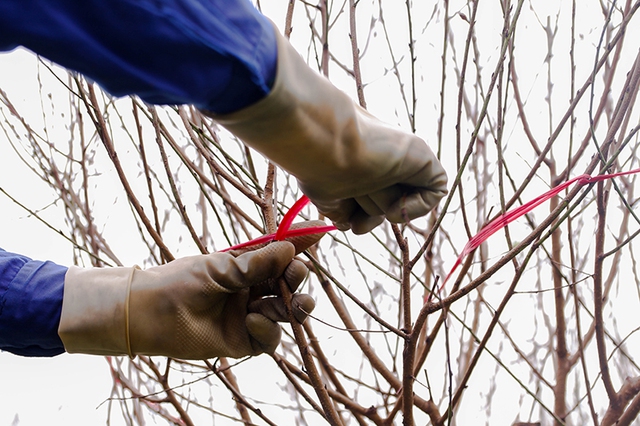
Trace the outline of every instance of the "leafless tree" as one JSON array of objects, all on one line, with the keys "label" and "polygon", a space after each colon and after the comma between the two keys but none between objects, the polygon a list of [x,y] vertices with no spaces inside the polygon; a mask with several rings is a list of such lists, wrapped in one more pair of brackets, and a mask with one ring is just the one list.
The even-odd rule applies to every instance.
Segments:
[{"label": "leafless tree", "polygon": [[[613,173],[637,169],[640,121],[635,104],[640,76],[640,41],[637,12],[640,2],[443,1],[319,0],[258,2],[310,64],[377,116],[425,138],[441,158],[450,178],[450,193],[429,216],[402,225],[385,224],[364,237],[333,231],[302,257],[311,272],[303,288],[317,299],[318,307],[306,323],[290,326],[277,353],[243,360],[219,359],[197,362],[145,357],[106,359],[113,378],[110,413],[137,425],[152,417],[176,425],[217,424],[452,425],[456,424],[631,425],[640,411],[640,316],[640,277],[637,271],[636,237],[640,231],[634,174],[598,182],[580,181],[492,235],[469,254],[443,287],[443,282],[468,241],[493,220],[575,176]],[[294,180],[190,106],[154,108],[135,98],[114,99],[83,78],[41,61],[39,75],[41,100],[37,127],[30,122],[33,113],[18,109],[7,92],[0,92],[1,130],[23,160],[60,197],[53,207],[69,226],[61,231],[80,265],[161,264],[187,254],[216,251],[275,230],[284,213],[301,195]],[[24,205],[38,221],[44,205]],[[307,206],[300,218],[317,218],[317,211]],[[3,193],[20,204],[20,194]]]}]

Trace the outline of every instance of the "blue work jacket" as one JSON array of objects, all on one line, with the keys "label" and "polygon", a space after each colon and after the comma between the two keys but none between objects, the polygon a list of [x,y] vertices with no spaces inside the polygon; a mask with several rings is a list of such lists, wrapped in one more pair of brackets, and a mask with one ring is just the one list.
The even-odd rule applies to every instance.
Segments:
[{"label": "blue work jacket", "polygon": [[[82,73],[114,96],[136,95],[150,104],[189,104],[219,114],[232,112],[254,103],[268,95],[275,78],[277,54],[273,25],[247,0],[0,0],[0,50],[7,51],[22,46],[67,68]],[[67,268],[48,262],[35,261],[0,249],[0,349],[27,356],[52,356],[65,351],[57,333],[61,310],[64,278]]]}]

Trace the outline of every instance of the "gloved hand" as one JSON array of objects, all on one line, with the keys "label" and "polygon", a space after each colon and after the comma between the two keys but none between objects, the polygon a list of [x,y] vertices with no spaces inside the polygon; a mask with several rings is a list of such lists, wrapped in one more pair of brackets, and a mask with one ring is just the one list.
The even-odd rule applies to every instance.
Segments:
[{"label": "gloved hand", "polygon": [[413,135],[385,125],[359,106],[322,76],[310,69],[286,39],[276,31],[278,43],[278,69],[272,92],[264,99],[240,111],[225,115],[217,115],[205,112],[250,146],[262,153],[298,179],[300,187],[322,214],[331,219],[338,228],[345,230],[350,228],[357,234],[368,232],[385,219],[399,223],[424,215],[434,208],[447,191],[447,180],[445,172],[438,160],[423,140]]},{"label": "gloved hand", "polygon": [[[61,319],[58,331],[67,352],[106,355],[161,355],[184,359],[206,359],[219,356],[240,357],[274,352],[280,341],[281,329],[277,321],[288,321],[276,278],[283,276],[292,291],[296,290],[308,272],[303,263],[293,259],[296,250],[301,251],[318,241],[322,233],[289,242],[275,242],[256,250],[243,253],[218,253],[181,258],[164,265],[142,270],[135,268],[70,268],[66,275]],[[292,303],[297,320],[303,322],[316,305],[313,299],[306,294],[295,294]]]}]

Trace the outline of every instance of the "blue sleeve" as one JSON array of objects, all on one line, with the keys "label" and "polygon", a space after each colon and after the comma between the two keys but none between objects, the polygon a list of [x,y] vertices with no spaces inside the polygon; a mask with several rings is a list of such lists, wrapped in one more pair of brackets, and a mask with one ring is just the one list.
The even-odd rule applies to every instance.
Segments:
[{"label": "blue sleeve", "polygon": [[49,262],[34,261],[24,256],[10,253],[0,249],[0,350],[6,351],[25,356],[53,356],[64,352],[64,346],[58,335],[58,327],[60,320],[62,305],[64,278],[68,268]]},{"label": "blue sleeve", "polygon": [[277,50],[274,31],[270,22],[247,0],[1,0],[0,5],[0,50],[10,50],[18,46],[23,46],[65,67],[81,73],[98,83],[112,95],[119,96],[135,94],[151,104],[190,104],[220,114],[231,112],[252,104],[268,94],[275,78]]}]

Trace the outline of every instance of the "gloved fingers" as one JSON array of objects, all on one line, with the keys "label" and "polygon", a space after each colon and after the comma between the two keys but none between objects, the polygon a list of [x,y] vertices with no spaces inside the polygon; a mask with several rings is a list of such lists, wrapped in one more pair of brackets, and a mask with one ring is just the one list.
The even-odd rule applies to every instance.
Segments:
[{"label": "gloved fingers", "polygon": [[436,207],[439,202],[448,192],[447,185],[448,179],[444,169],[427,144],[421,141],[411,145],[406,155],[406,159],[420,159],[421,164],[412,175],[401,180],[395,190],[403,193],[403,196],[389,202],[389,206],[386,210],[386,215],[389,220],[397,223],[423,216]]},{"label": "gloved fingers", "polygon": [[[284,240],[293,244],[295,248],[295,255],[299,254],[318,242],[327,232],[322,233],[312,234],[287,238]],[[312,220],[308,221],[305,221],[292,224],[289,229],[293,230],[305,228],[321,227],[326,226],[326,223],[320,220]],[[262,248],[268,245],[270,243],[264,243],[257,245],[243,248],[229,251],[228,253],[236,257],[242,254]]]},{"label": "gloved fingers", "polygon": [[[268,297],[251,302],[248,306],[249,313],[259,314],[267,318],[272,321],[279,322],[288,322],[289,320],[286,311],[284,300],[280,297]],[[294,294],[292,298],[292,307],[294,316],[298,322],[302,323],[306,320],[308,316],[315,308],[315,302],[313,298],[306,294]]]},{"label": "gloved fingers", "polygon": [[207,265],[209,274],[217,284],[230,290],[238,290],[259,284],[282,275],[295,255],[294,245],[284,241],[279,241],[270,244],[260,249],[245,253],[235,258],[227,253],[218,253],[211,256]]},{"label": "gloved fingers", "polygon": [[368,233],[383,222],[385,217],[382,215],[375,215],[373,216],[368,214],[361,209],[353,214],[350,220],[350,226],[353,233],[357,235],[360,235]]},{"label": "gloved fingers", "polygon": [[347,231],[349,230],[351,226],[349,222],[336,222],[334,221],[333,223],[336,228],[341,231]]},{"label": "gloved fingers", "polygon": [[346,231],[351,228],[350,221],[351,216],[359,209],[357,202],[352,198],[334,201],[332,202],[323,202],[316,200],[310,196],[309,197],[320,213],[330,219],[337,228],[342,231]]},{"label": "gloved fingers", "polygon": [[338,206],[348,206],[346,210],[334,209],[323,209],[322,206],[317,207],[321,213],[330,218],[338,229],[344,231],[351,229],[354,234],[358,235],[367,233],[382,223],[385,217],[390,221],[396,223],[402,223],[425,215],[431,211],[447,193],[446,182],[446,176],[444,173],[438,176],[432,187],[424,188],[418,188],[405,184],[396,184],[375,192],[349,200],[343,200]]},{"label": "gloved fingers", "polygon": [[[374,194],[368,194],[364,196],[360,196],[355,198],[361,210],[369,216],[379,216],[383,215],[387,208],[391,203],[389,199],[397,197],[398,194],[391,194],[391,191],[379,191]],[[376,197],[377,193],[385,196],[379,199],[381,197]],[[351,219],[353,219],[353,215]]]},{"label": "gloved fingers", "polygon": [[310,314],[315,308],[315,300],[310,296],[306,294],[294,294],[292,301],[292,307],[294,316],[301,324],[305,322],[307,318]]},{"label": "gloved fingers", "polygon": [[248,312],[261,315],[275,322],[288,322],[288,318],[283,300],[279,297],[272,297],[262,298],[249,303],[248,308]]},{"label": "gloved fingers", "polygon": [[294,259],[287,268],[284,273],[284,278],[291,292],[295,292],[306,277],[309,271],[305,265],[300,260]]},{"label": "gloved fingers", "polygon": [[245,323],[248,332],[253,340],[252,345],[257,352],[265,352],[270,354],[274,353],[280,343],[282,331],[280,325],[261,314],[257,313],[249,313],[245,319]]},{"label": "gloved fingers", "polygon": [[[293,259],[284,271],[283,276],[291,292],[295,292],[308,274],[308,268],[299,260]],[[281,291],[277,279],[270,279],[251,288],[250,292],[251,296],[250,299],[253,300],[266,296],[276,295],[280,297]]]},{"label": "gloved fingers", "polygon": [[351,228],[355,235],[363,234],[369,232],[383,222],[386,214],[391,205],[404,195],[401,186],[397,185],[396,185],[362,196],[355,198],[360,208],[360,209],[354,213],[350,219]]},{"label": "gloved fingers", "polygon": [[[392,185],[381,190],[356,198],[357,202],[364,212],[370,216],[376,216],[385,215],[388,220],[395,223],[402,223],[425,215],[435,207],[443,196],[447,193],[446,182],[446,175],[442,169],[442,173],[434,177],[427,187],[418,187],[405,183]],[[424,182],[424,176],[419,177],[413,176],[406,181],[413,181]],[[425,175],[424,170],[417,175]],[[431,169],[436,166],[424,166]],[[355,222],[352,217],[351,223]]]},{"label": "gloved fingers", "polygon": [[422,189],[422,190],[414,192],[402,197],[389,207],[386,213],[387,219],[395,223],[402,223],[425,215],[434,208],[447,192],[446,190],[439,190]]},{"label": "gloved fingers", "polygon": [[[356,235],[365,234],[383,222],[384,218],[380,210],[372,201],[367,199],[368,197],[364,196],[358,198],[358,201],[352,198],[347,200],[341,200],[337,207],[329,208],[317,206],[320,212],[331,219],[336,227],[342,231],[352,230]],[[363,209],[359,202],[362,198],[370,212],[379,212],[370,214]]]},{"label": "gloved fingers", "polygon": [[367,233],[384,221],[384,212],[369,195],[359,197],[342,200],[331,208],[321,204],[317,207],[321,213],[333,220],[334,225],[340,230],[345,231],[350,229],[356,235]]}]

